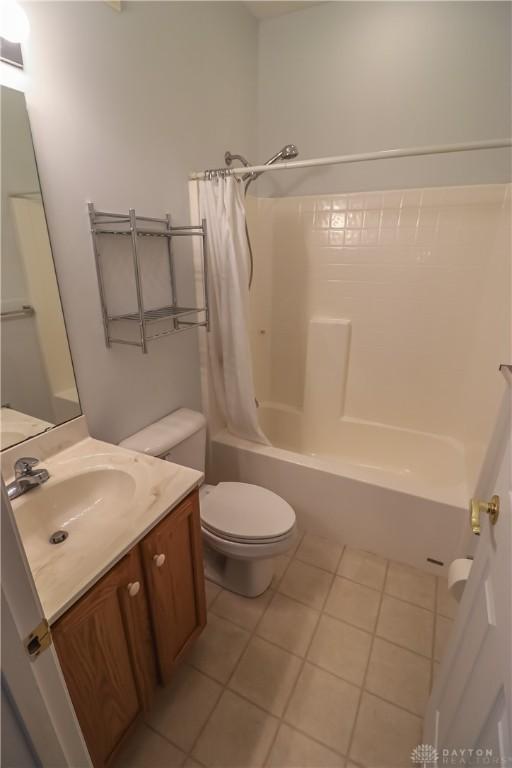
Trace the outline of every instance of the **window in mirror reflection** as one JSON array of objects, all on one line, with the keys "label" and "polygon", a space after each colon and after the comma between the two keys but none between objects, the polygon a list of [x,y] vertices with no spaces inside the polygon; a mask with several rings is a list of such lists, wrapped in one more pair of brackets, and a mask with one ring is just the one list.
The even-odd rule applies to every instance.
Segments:
[{"label": "window in mirror reflection", "polygon": [[4,449],[79,415],[80,408],[51,250],[24,95],[24,93],[1,86],[1,214],[2,218],[0,323],[1,337],[1,448]]}]

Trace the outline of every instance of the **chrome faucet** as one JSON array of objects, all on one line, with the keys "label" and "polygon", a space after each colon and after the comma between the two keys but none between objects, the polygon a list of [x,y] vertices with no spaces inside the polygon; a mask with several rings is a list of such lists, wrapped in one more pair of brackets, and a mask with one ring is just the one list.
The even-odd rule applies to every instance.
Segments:
[{"label": "chrome faucet", "polygon": [[24,457],[17,460],[14,465],[15,479],[6,486],[8,497],[11,501],[30,490],[39,486],[48,480],[50,476],[48,470],[41,468],[37,470],[32,469],[39,463],[38,459],[31,457]]}]

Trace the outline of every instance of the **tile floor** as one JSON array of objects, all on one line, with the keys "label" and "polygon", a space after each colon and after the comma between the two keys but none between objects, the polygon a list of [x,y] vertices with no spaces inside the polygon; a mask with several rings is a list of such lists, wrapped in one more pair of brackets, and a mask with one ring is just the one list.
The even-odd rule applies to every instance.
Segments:
[{"label": "tile floor", "polygon": [[422,718],[433,679],[454,617],[455,605],[447,591],[444,580],[399,563],[387,561],[369,553],[345,548],[306,533],[298,542],[291,557],[278,557],[273,585],[265,595],[251,600],[230,593],[207,581],[208,625],[170,687],[159,691],[152,711],[134,733],[116,763],[117,768],[170,768],[174,766],[203,766],[207,768],[248,768],[259,766],[278,768],[396,768],[410,766],[410,750],[421,741]]}]

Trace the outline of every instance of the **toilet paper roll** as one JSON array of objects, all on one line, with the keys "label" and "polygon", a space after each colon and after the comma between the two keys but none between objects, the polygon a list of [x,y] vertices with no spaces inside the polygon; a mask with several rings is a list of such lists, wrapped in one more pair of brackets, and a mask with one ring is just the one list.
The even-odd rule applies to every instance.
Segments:
[{"label": "toilet paper roll", "polygon": [[467,580],[468,580],[473,561],[467,558],[453,560],[448,569],[448,589],[457,602],[460,602]]}]

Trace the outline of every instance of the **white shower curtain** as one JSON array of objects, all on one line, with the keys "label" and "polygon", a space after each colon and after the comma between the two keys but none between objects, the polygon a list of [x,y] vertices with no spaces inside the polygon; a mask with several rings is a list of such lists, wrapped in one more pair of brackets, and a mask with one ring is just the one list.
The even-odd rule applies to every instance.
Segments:
[{"label": "white shower curtain", "polygon": [[248,246],[245,231],[245,215],[243,193],[243,184],[232,177],[199,181],[199,201],[201,217],[207,219],[208,273],[209,280],[210,332],[208,336],[208,352],[210,372],[216,397],[230,432],[239,437],[265,444],[269,443],[258,423],[254,389],[249,334]]}]

